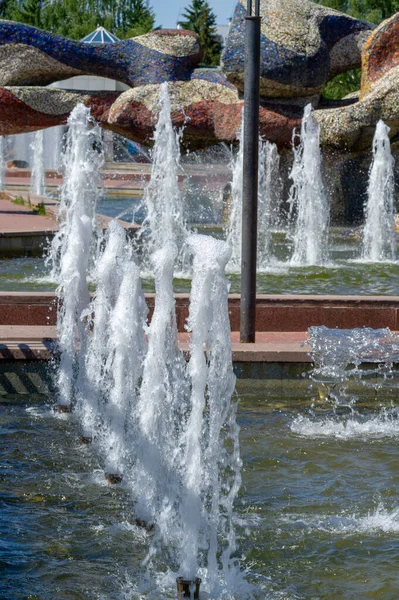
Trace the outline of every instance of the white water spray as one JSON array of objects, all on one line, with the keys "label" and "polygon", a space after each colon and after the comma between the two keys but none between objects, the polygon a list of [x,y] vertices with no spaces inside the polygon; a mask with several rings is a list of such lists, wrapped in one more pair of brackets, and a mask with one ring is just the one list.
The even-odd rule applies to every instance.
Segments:
[{"label": "white water spray", "polygon": [[187,233],[183,215],[183,202],[178,180],[180,155],[179,134],[174,131],[171,119],[171,104],[167,83],[162,83],[159,101],[160,112],[154,135],[154,145],[152,155],[151,179],[144,192],[143,203],[147,213],[140,232],[140,237],[145,246],[143,254],[146,266],[150,266],[150,256],[156,251],[161,249],[168,241],[173,240],[181,252]]},{"label": "white water spray", "polygon": [[[279,165],[280,159],[276,145],[260,139],[259,144],[258,202],[258,236],[257,265],[259,269],[264,269],[271,264],[271,238],[272,228],[275,224],[280,198],[280,184]],[[231,161],[232,180],[231,203],[229,218],[226,230],[226,240],[233,252],[227,268],[229,272],[240,272],[241,266],[242,226],[243,161],[243,122],[238,135],[239,143],[239,150],[237,156]]]},{"label": "white water spray", "polygon": [[145,337],[145,328],[148,310],[141,286],[140,275],[140,270],[133,257],[128,255],[121,266],[122,276],[118,297],[115,306],[110,315],[110,323],[108,345],[109,354],[106,367],[107,371],[110,375],[107,388],[108,394],[108,401],[105,412],[105,425],[102,436],[103,446],[106,454],[105,471],[112,474],[124,474],[126,464],[132,459],[131,450],[138,441],[132,437],[136,430],[135,424],[136,420],[137,400],[139,385],[143,372],[143,365],[147,349],[147,345]]},{"label": "white water spray", "polygon": [[280,165],[280,159],[276,145],[269,142],[260,140],[259,153],[259,175],[258,208],[258,236],[257,259],[257,266],[258,270],[266,269],[270,264],[272,260],[272,231],[278,221],[278,214],[280,202],[281,184],[279,171]]},{"label": "white water spray", "polygon": [[83,358],[85,367],[85,377],[82,381],[83,389],[79,390],[78,399],[78,408],[81,414],[84,436],[93,437],[98,424],[97,420],[102,409],[100,405],[108,392],[106,383],[107,379],[106,365],[109,354],[108,342],[110,322],[110,316],[116,299],[118,295],[123,275],[122,268],[128,251],[125,231],[115,222],[110,222],[106,236],[105,247],[97,262],[93,275],[96,286],[96,292],[88,310],[86,311],[92,332],[88,342],[86,352]]},{"label": "white water spray", "polygon": [[188,392],[188,385],[185,360],[178,346],[177,330],[173,289],[173,273],[178,250],[176,245],[170,241],[152,256],[155,279],[155,307],[151,322],[147,332],[148,340],[148,351],[144,361],[142,383],[137,408],[137,420],[136,447],[137,459],[133,483],[138,492],[137,499],[137,511],[139,518],[151,523],[156,522],[160,528],[161,538],[167,545],[176,534],[177,520],[176,508],[179,491],[179,456],[181,445],[181,431]]},{"label": "white water spray", "polygon": [[232,158],[231,167],[232,175],[231,198],[231,203],[228,223],[226,230],[226,240],[230,247],[232,252],[231,258],[227,269],[232,272],[240,272],[241,268],[242,229],[242,202],[243,180],[243,119],[241,125],[238,135],[239,147],[236,158]]},{"label": "white water spray", "polygon": [[4,189],[5,187],[5,180],[6,160],[6,139],[4,136],[0,136],[0,189]]},{"label": "white water spray", "polygon": [[45,195],[45,176],[44,153],[44,130],[40,130],[35,133],[34,139],[30,147],[32,151],[33,160],[32,163],[30,190],[33,194],[41,196]]},{"label": "white water spray", "polygon": [[363,245],[362,258],[366,261],[374,262],[381,261],[393,261],[396,256],[396,239],[394,227],[394,159],[391,153],[389,135],[389,128],[383,121],[379,119],[373,141],[373,159],[370,171],[367,204],[365,208],[365,223],[363,235]]},{"label": "white water spray", "polygon": [[[231,557],[236,547],[233,519],[233,504],[241,483],[240,472],[241,465],[236,418],[236,404],[232,399],[235,386],[230,343],[230,326],[228,312],[228,293],[229,285],[224,272],[232,252],[225,242],[204,236],[191,236],[189,244],[194,253],[193,275],[188,326],[191,331],[189,371],[191,382],[190,412],[184,434],[183,489],[181,508],[181,521],[184,532],[181,548],[181,572],[183,576],[193,576],[199,569],[205,578],[205,586],[217,598],[238,592],[237,566]],[[219,560],[222,564],[222,574],[218,568]]]},{"label": "white water spray", "polygon": [[[124,484],[131,492],[138,522],[153,530],[149,551],[143,563],[157,585],[157,593],[171,595],[176,576],[201,577],[204,591],[221,600],[247,596],[248,586],[233,554],[237,550],[233,518],[233,506],[241,481],[236,403],[232,399],[235,383],[232,364],[228,302],[229,283],[224,274],[231,250],[225,242],[204,236],[190,236],[188,246],[194,256],[194,271],[188,324],[191,356],[188,366],[179,346],[173,288],[173,274],[178,254],[177,244],[169,238],[152,256],[156,287],[155,306],[150,325],[145,327],[147,309],[140,285],[139,271],[124,233],[116,223],[110,225],[105,248],[98,261],[95,276],[97,288],[93,303],[89,305],[87,277],[91,240],[94,234],[93,195],[89,203],[83,185],[81,193],[88,214],[81,213],[81,204],[65,200],[63,205],[64,225],[56,247],[60,260],[60,280],[59,295],[65,304],[58,317],[62,348],[59,382],[65,387],[69,376],[70,388],[63,391],[63,402],[71,402],[73,383],[77,393],[77,414],[81,416],[84,433],[91,437],[100,454],[106,472],[123,475]],[[68,147],[71,159],[80,154]],[[89,170],[93,185],[97,180]],[[84,134],[72,140],[85,138]]]},{"label": "white water spray", "polygon": [[70,405],[73,394],[73,384],[83,371],[82,363],[76,365],[76,348],[80,346],[80,357],[84,357],[88,332],[86,320],[82,319],[82,313],[89,305],[89,294],[87,281],[95,222],[95,212],[98,185],[100,180],[99,169],[103,162],[102,152],[98,150],[101,146],[101,135],[98,126],[94,124],[90,116],[90,110],[82,105],[78,105],[72,112],[68,120],[69,129],[66,152],[64,158],[64,184],[62,188],[58,218],[60,223],[59,230],[53,239],[49,259],[51,261],[53,278],[58,282],[57,295],[59,302],[57,329],[61,359],[58,380],[61,405]]},{"label": "white water spray", "polygon": [[[328,255],[329,206],[322,181],[321,166],[322,162],[319,139],[319,126],[312,116],[312,108],[310,104],[305,107],[301,128],[300,143],[296,148],[293,143],[294,154],[294,162],[290,176],[293,182],[290,194],[290,214],[296,213],[293,238],[294,248],[290,264],[294,266],[315,265],[322,265],[326,263]],[[293,142],[296,138],[294,133]]]},{"label": "white water spray", "polygon": [[298,416],[292,423],[291,430],[299,435],[317,437],[335,437],[341,439],[383,437],[397,435],[398,410],[391,406],[381,407],[377,414],[365,415],[357,410],[356,404],[363,395],[370,396],[375,403],[379,390],[395,389],[399,387],[398,371],[393,366],[399,359],[399,336],[388,329],[361,328],[350,330],[329,329],[323,326],[309,328],[314,367],[311,372],[311,379],[319,397],[317,403],[324,402],[334,415],[325,417],[318,414],[310,417]]}]

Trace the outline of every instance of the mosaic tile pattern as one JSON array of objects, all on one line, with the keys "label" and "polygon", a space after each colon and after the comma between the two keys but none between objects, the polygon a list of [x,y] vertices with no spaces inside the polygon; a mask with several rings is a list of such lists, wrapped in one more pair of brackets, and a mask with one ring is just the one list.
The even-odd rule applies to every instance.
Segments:
[{"label": "mosaic tile pattern", "polygon": [[355,101],[352,105],[328,110],[316,110],[314,114],[321,127],[321,142],[323,146],[343,151],[361,151],[370,147],[376,124],[380,118],[389,124],[391,138],[399,134],[399,95],[398,91],[399,75],[399,13],[382,23],[371,35],[364,48],[362,59],[362,78],[360,94],[352,95]]},{"label": "mosaic tile pattern", "polygon": [[[245,0],[239,0],[224,55],[222,68],[197,68],[201,53],[197,37],[192,32],[176,31],[155,32],[116,44],[92,47],[9,21],[0,21],[0,135],[27,132],[65,123],[72,109],[80,102],[90,107],[94,117],[103,126],[137,142],[151,143],[157,118],[161,83],[169,81],[174,127],[184,127],[183,143],[190,148],[200,148],[222,141],[229,143],[236,141],[243,108],[242,90]],[[370,25],[304,0],[261,0],[261,9],[264,16],[262,27],[262,70],[260,120],[260,134],[280,147],[291,146],[293,128],[299,128],[304,105],[310,101],[317,106],[321,86],[331,76],[357,66],[363,50],[363,76],[360,97],[353,97],[353,105],[314,111],[315,117],[321,124],[321,145],[343,151],[361,151],[370,145],[376,122],[381,118],[389,122],[392,135],[399,135],[399,13],[370,33]],[[100,75],[125,82],[131,87],[125,92],[80,92],[41,87],[47,83],[83,73]]]},{"label": "mosaic tile pattern", "polygon": [[4,88],[0,88],[0,135],[6,135],[22,133],[33,131],[66,123],[69,113],[55,115],[39,112],[27,105],[16,96],[10,89]]},{"label": "mosaic tile pattern", "polygon": [[328,147],[343,151],[360,151],[370,148],[376,125],[379,119],[382,119],[390,125],[390,137],[396,136],[399,132],[399,97],[398,92],[399,66],[392,69],[375,84],[370,92],[354,104],[345,107],[326,110],[315,110],[314,115],[321,127],[321,143],[324,147]]},{"label": "mosaic tile pattern", "polygon": [[399,12],[381,24],[369,38],[365,47],[363,55],[362,67],[361,97],[370,92],[374,83],[387,74],[392,69],[399,65]]},{"label": "mosaic tile pattern", "polygon": [[100,123],[107,125],[109,110],[119,94],[115,92],[107,92],[85,93],[36,87],[24,87],[20,88],[10,87],[0,88],[0,135],[6,135],[29,132],[57,125],[65,124],[71,111],[78,103],[82,103],[90,107],[93,115]]},{"label": "mosaic tile pattern", "polygon": [[[319,92],[325,83],[332,75],[360,65],[361,56],[360,51],[365,40],[363,32],[371,30],[372,25],[305,0],[261,0],[261,94],[265,97],[283,97],[310,96]],[[244,42],[246,7],[246,0],[240,0],[237,5],[222,57],[222,67],[229,80],[243,91],[244,55]],[[340,60],[330,58],[335,46],[348,37],[352,39],[351,52],[348,62],[340,54]]]},{"label": "mosaic tile pattern", "polygon": [[[101,125],[137,142],[151,143],[153,136],[153,129],[157,120],[160,85],[154,84],[131,89],[120,95],[116,92],[107,92],[85,93],[37,87],[8,87],[0,89],[0,135],[8,135],[12,133],[22,133],[65,123],[72,109],[80,102],[91,108],[92,115]],[[172,102],[172,120],[175,127],[184,127],[183,143],[192,149],[206,146],[223,141],[231,143],[236,140],[241,121],[243,102],[235,88],[219,73],[211,72],[207,74],[202,71],[195,74],[190,82],[176,82],[169,84]],[[282,146],[289,146],[291,142],[292,128],[300,125],[301,111],[296,107],[283,107],[271,105],[260,107],[260,130],[262,135]]]},{"label": "mosaic tile pattern", "polygon": [[[49,59],[85,74],[96,75],[118,80],[132,87],[140,85],[161,83],[165,81],[184,80],[190,79],[193,69],[199,62],[201,53],[197,38],[193,33],[181,30],[175,31],[159,31],[116,43],[97,46],[91,46],[40,30],[30,26],[10,21],[0,21],[0,47],[8,45],[21,46],[21,50],[27,46],[38,51],[30,53],[24,62],[20,80],[17,75],[17,68],[22,65],[15,52],[7,60],[4,71],[0,72],[0,85],[33,85],[53,82],[65,78],[64,74],[60,73],[55,68],[52,79],[46,64],[42,75],[40,72],[40,60],[44,53]],[[159,49],[164,45],[167,50],[164,52]],[[10,82],[10,73],[14,74]]]},{"label": "mosaic tile pattern", "polygon": [[0,45],[0,80],[2,86],[27,85],[34,81],[36,85],[47,85],[55,80],[60,80],[83,74],[80,70],[72,68],[50,57],[45,53],[38,49],[26,44],[16,44],[12,43]]}]

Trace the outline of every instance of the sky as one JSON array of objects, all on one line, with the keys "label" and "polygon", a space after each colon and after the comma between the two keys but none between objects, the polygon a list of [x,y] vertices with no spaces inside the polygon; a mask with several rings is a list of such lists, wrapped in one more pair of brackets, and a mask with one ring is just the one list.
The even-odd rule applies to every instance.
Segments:
[{"label": "sky", "polygon": [[[156,14],[156,25],[161,25],[165,28],[175,28],[177,20],[179,19],[179,12],[183,13],[187,7],[191,4],[191,0],[150,0],[150,4],[153,8]],[[208,0],[209,4],[216,15],[218,25],[223,25],[228,23],[228,19],[232,16],[237,0]]]}]

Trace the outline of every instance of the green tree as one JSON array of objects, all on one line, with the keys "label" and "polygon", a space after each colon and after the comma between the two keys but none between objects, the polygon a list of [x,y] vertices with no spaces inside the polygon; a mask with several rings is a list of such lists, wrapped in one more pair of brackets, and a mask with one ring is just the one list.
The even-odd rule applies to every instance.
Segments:
[{"label": "green tree", "polygon": [[116,9],[112,12],[113,20],[113,28],[116,34],[121,38],[132,37],[146,33],[150,31],[154,28],[155,20],[155,15],[153,10],[150,6],[148,0],[126,0],[123,2],[118,2]]},{"label": "green tree", "polygon": [[75,39],[80,39],[92,31],[99,25],[103,26],[122,39],[146,33],[154,29],[155,16],[148,0],[0,0],[0,17],[15,20]]},{"label": "green tree", "polygon": [[220,60],[220,56],[222,48],[222,44],[217,36],[216,17],[206,0],[192,0],[191,5],[187,8],[182,16],[182,20],[177,23],[185,29],[192,30],[198,35],[200,44],[203,50],[203,63],[207,65],[218,65]]},{"label": "green tree", "polygon": [[43,28],[44,26],[45,14],[46,10],[44,0],[26,0],[22,3],[16,4],[15,8],[14,6],[13,19],[18,21],[39,28]]},{"label": "green tree", "polygon": [[6,19],[15,20],[15,15],[18,9],[18,0],[0,0],[0,18],[2,19]]},{"label": "green tree", "polygon": [[313,0],[316,2],[323,5],[351,15],[356,18],[366,20],[372,23],[378,24],[383,20],[387,19],[399,10],[399,0]]}]

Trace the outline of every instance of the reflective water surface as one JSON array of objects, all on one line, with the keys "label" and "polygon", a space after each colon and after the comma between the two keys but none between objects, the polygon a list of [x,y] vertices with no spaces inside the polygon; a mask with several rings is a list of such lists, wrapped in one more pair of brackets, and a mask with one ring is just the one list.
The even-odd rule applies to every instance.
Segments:
[{"label": "reflective water surface", "polygon": [[[399,422],[397,413],[385,398],[380,398],[372,405],[363,402],[356,417],[340,415],[320,403],[311,410],[310,398],[280,398],[259,385],[256,390],[249,387],[241,393],[239,416],[243,474],[243,484],[238,503],[239,554],[250,579],[256,586],[255,598],[322,599],[397,598],[399,583],[397,564],[399,558],[398,445]],[[106,484],[102,471],[90,446],[80,446],[73,416],[56,416],[43,396],[1,396],[0,405],[0,439],[2,459],[0,467],[0,599],[11,600],[155,598],[151,592],[138,591],[142,561],[148,547],[148,534],[134,524],[134,507],[126,489]],[[382,417],[380,403],[389,405]],[[369,427],[370,422],[379,422],[379,427]],[[357,420],[357,428],[348,426]],[[338,435],[344,429],[348,435]]]},{"label": "reflective water surface", "polygon": [[[384,263],[368,264],[356,262],[336,262],[329,267],[293,267],[289,268],[282,264],[270,268],[270,272],[258,273],[257,282],[257,293],[272,294],[311,294],[318,295],[322,294],[351,295],[399,295],[399,263]],[[0,259],[0,291],[52,291],[56,287],[49,277],[49,272],[41,258],[28,258]],[[191,281],[187,279],[175,279],[174,288],[176,292],[189,292],[191,287]],[[228,274],[231,284],[231,293],[240,293],[240,274]],[[152,279],[143,280],[143,289],[147,292],[154,292],[154,283]]]}]

